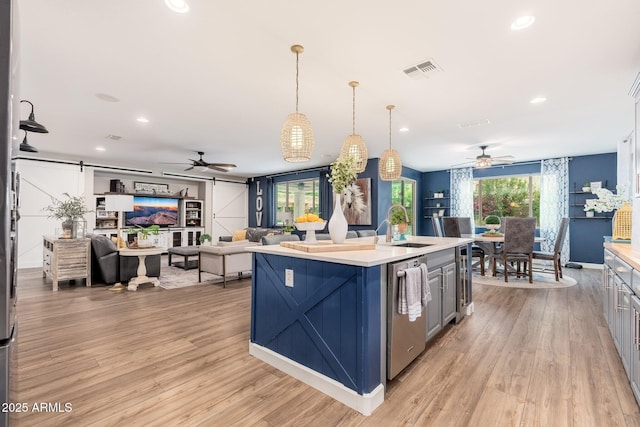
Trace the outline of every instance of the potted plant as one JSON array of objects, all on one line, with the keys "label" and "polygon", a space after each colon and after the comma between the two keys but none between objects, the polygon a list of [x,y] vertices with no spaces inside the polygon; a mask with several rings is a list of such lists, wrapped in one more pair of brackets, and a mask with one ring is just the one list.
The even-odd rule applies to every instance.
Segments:
[{"label": "potted plant", "polygon": [[582,191],[585,192],[590,192],[590,182],[585,182],[582,187]]},{"label": "potted plant", "polygon": [[212,240],[212,236],[206,233],[204,233],[200,235],[199,240],[199,241],[201,245],[210,245]]},{"label": "potted plant", "polygon": [[83,218],[86,213],[93,212],[86,207],[84,199],[82,196],[72,196],[68,193],[62,193],[68,199],[64,200],[57,199],[52,197],[52,204],[44,208],[45,211],[49,212],[48,218],[63,219],[62,225],[63,233],[62,238],[67,238],[78,237],[73,235],[72,231],[74,227],[74,222],[76,222]]},{"label": "potted plant", "polygon": [[332,241],[336,244],[342,244],[346,237],[348,229],[348,224],[342,209],[341,196],[347,186],[356,181],[357,175],[357,169],[352,156],[344,158],[340,157],[330,165],[330,174],[327,174],[328,182],[332,184],[333,188],[334,202],[334,208],[328,224],[329,233]]},{"label": "potted plant", "polygon": [[490,231],[496,233],[499,228],[501,224],[500,218],[496,215],[488,215],[484,220],[485,225]]},{"label": "potted plant", "polygon": [[[411,222],[411,214],[407,212],[407,216],[405,218],[405,212],[400,209],[395,209],[392,213],[390,217],[390,222],[392,226],[397,226],[398,232],[403,234],[407,232],[408,226]],[[409,221],[406,221],[408,216]]]},{"label": "potted plant", "polygon": [[149,247],[153,246],[153,242],[149,238],[150,235],[159,235],[159,225],[152,225],[145,228],[137,225],[133,228],[130,228],[124,231],[127,234],[136,234],[136,245],[141,248],[144,247]]},{"label": "potted plant", "polygon": [[283,231],[285,235],[286,234],[290,235],[293,230],[293,226],[287,225],[283,227]]}]

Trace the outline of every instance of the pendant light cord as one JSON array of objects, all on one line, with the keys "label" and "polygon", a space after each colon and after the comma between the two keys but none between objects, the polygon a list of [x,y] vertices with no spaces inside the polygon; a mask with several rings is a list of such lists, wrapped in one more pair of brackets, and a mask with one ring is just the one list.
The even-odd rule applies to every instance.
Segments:
[{"label": "pendant light cord", "polygon": [[391,119],[392,110],[393,109],[389,108],[389,148],[390,150],[392,146],[391,143],[391,136],[392,138],[391,128],[392,124]]},{"label": "pendant light cord", "polygon": [[353,104],[352,123],[352,134],[354,135],[356,134],[355,129],[355,84],[353,87]]},{"label": "pendant light cord", "polygon": [[299,52],[296,52],[296,113],[298,113],[298,91],[299,82],[298,84],[299,78]]}]

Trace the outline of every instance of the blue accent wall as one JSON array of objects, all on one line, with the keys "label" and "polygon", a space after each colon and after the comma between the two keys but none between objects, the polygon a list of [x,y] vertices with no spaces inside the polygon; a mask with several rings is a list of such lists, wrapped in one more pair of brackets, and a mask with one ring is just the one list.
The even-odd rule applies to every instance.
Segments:
[{"label": "blue accent wall", "polygon": [[[577,206],[570,206],[569,214],[571,218],[569,235],[570,241],[570,252],[571,262],[603,263],[603,236],[611,236],[611,218],[606,218],[586,219],[583,209],[584,201],[589,195],[578,194],[584,182],[600,181],[608,188],[614,190],[616,185],[617,175],[617,153],[606,153],[593,155],[572,157],[569,163],[569,184],[570,188],[569,203]],[[450,175],[448,170],[428,172],[422,174],[422,184],[423,216],[422,227],[426,235],[433,235],[430,215],[433,211],[427,208],[429,203],[428,198],[433,197],[433,192],[445,188],[450,189]],[[474,178],[484,178],[523,174],[540,173],[540,164],[536,162],[527,162],[522,164],[517,163],[484,169],[474,169]],[[450,215],[448,208],[445,215]]]},{"label": "blue accent wall", "polygon": [[[328,220],[333,212],[333,193],[326,176],[329,170],[329,165],[318,170],[293,172],[272,177],[266,176],[250,178],[248,212],[249,226],[254,227],[259,225],[263,227],[272,227],[275,222],[275,203],[273,193],[273,187],[275,183],[320,177],[320,213],[323,218]],[[359,174],[357,178],[371,178],[371,204],[372,208],[371,225],[350,225],[348,230],[375,229],[386,218],[388,209],[391,204],[391,182],[380,180],[378,172],[379,158],[368,159],[366,170]],[[421,201],[423,173],[403,166],[402,176],[416,181],[416,192],[414,196],[416,205],[416,218],[420,218],[422,207]],[[417,220],[415,233],[419,235],[424,234],[422,221]],[[262,206],[261,224],[256,223],[259,216],[258,206]],[[262,192],[262,201],[258,202],[258,185]],[[382,227],[380,232],[384,233],[386,228]]]},{"label": "blue accent wall", "polygon": [[[371,393],[381,382],[381,357],[380,266],[366,268],[276,255],[253,253],[251,333],[251,342],[267,348],[337,381],[360,394]],[[285,268],[294,271],[294,287],[285,286]]]},{"label": "blue accent wall", "polygon": [[611,214],[606,218],[586,218],[583,208],[585,199],[594,196],[589,194],[580,194],[583,182],[602,181],[602,186],[614,190],[617,183],[617,153],[608,153],[604,154],[574,157],[569,163],[570,194],[569,203],[577,206],[570,206],[570,215],[571,219],[569,232],[571,261],[603,264],[603,236],[610,236],[612,232],[612,225]]}]

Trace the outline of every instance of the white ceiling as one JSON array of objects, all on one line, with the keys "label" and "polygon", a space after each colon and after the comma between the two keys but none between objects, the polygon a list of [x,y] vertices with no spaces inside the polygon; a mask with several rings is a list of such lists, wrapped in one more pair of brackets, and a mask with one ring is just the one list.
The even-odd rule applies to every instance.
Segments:
[{"label": "white ceiling", "polygon": [[[481,153],[477,145],[489,144],[489,155],[514,155],[516,162],[558,156],[610,152],[633,131],[633,99],[627,94],[640,68],[640,0],[594,1],[542,0],[527,2],[499,0],[476,2],[417,0],[234,1],[189,0],[189,14],[172,13],[161,0],[19,0],[21,57],[20,97],[34,102],[36,120],[48,127],[50,134],[29,134],[29,142],[41,151],[35,156],[54,157],[172,172],[182,171],[187,165],[161,165],[198,158],[195,151],[205,151],[205,161],[238,164],[233,176],[250,177],[329,164],[336,158],[343,140],[352,132],[352,79],[361,82],[356,93],[356,130],[367,142],[370,158],[379,157],[389,143],[388,104],[394,104],[392,141],[405,165],[420,171],[441,170]],[[279,132],[286,116],[295,110],[295,55],[289,50],[292,44],[302,44],[306,50],[300,57],[300,112],[305,113],[313,125],[316,143],[311,162],[287,164],[280,155]],[[428,79],[411,80],[401,70],[430,57],[444,70]],[[510,30],[511,22],[525,13],[537,16],[533,26],[518,33]],[[487,120],[489,125],[461,128],[459,124]],[[117,97],[119,102],[106,102],[95,96],[100,93]],[[529,101],[542,94],[549,101],[533,105]],[[105,139],[110,134],[122,136],[120,142]],[[22,119],[28,116],[28,104],[22,104]],[[150,119],[146,125],[135,121],[140,115]],[[411,129],[404,134],[397,131],[403,125]]]}]

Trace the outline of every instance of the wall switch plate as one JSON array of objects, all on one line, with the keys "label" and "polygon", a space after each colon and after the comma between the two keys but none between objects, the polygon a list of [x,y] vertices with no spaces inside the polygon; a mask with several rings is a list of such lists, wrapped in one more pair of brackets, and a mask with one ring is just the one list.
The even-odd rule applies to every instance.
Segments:
[{"label": "wall switch plate", "polygon": [[285,269],[285,286],[289,287],[293,287],[294,285],[294,271],[291,269]]}]

